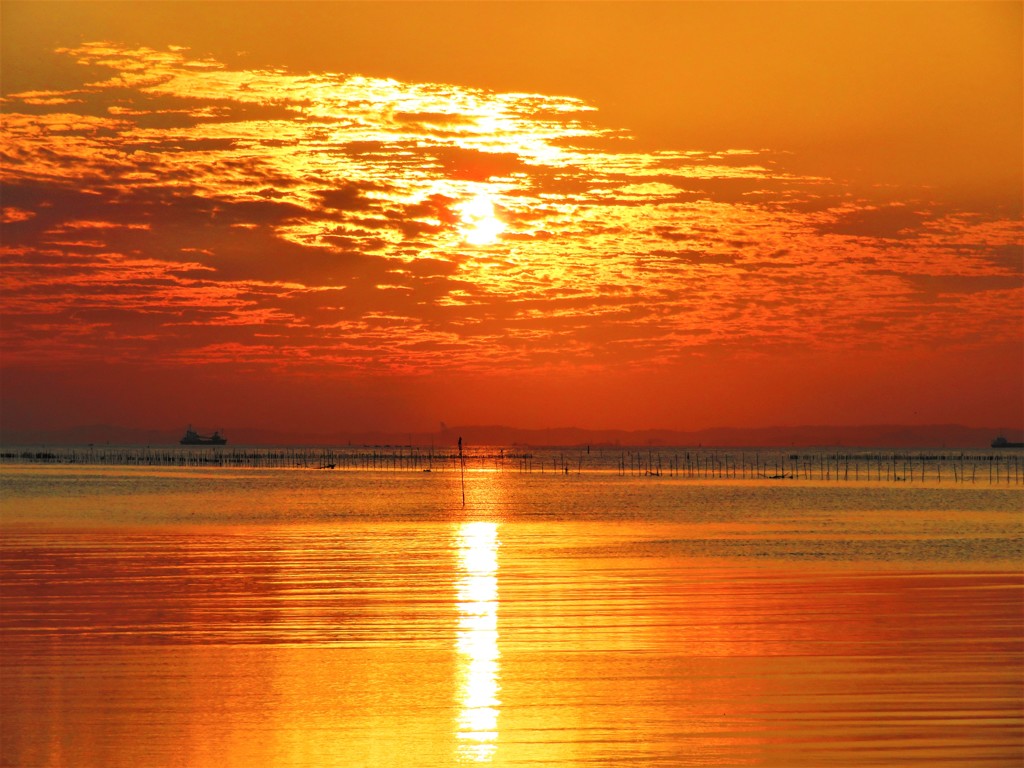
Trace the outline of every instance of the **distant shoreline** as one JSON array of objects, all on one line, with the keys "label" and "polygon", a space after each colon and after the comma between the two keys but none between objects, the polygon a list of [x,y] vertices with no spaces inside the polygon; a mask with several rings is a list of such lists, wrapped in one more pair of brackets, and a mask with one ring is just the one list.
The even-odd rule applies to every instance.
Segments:
[{"label": "distant shoreline", "polygon": [[79,472],[120,467],[127,471],[162,471],[184,468],[198,470],[269,470],[356,473],[366,471],[428,478],[447,473],[465,476],[465,472],[516,476],[533,475],[673,479],[693,481],[784,481],[948,483],[1020,486],[1024,480],[1024,450],[848,448],[702,448],[675,446],[513,448],[494,446],[424,448],[405,446],[287,447],[203,446],[101,446],[0,449],[0,467],[11,467],[15,473],[30,465]]},{"label": "distant shoreline", "polygon": [[[655,429],[647,430],[594,430],[578,428],[523,429],[498,425],[450,427],[434,433],[416,432],[371,431],[331,434],[279,431],[227,425],[223,431],[230,447],[321,447],[325,448],[366,447],[444,448],[456,445],[461,436],[466,445],[523,448],[599,448],[604,449],[688,447],[710,449],[767,449],[810,448],[841,449],[989,449],[994,438],[1003,436],[1013,443],[1024,439],[1024,427],[976,427],[949,425],[897,425],[762,427],[752,428],[721,427],[689,431]],[[136,447],[176,447],[181,437],[181,429],[124,427],[115,425],[88,425],[54,429],[6,428],[0,435],[0,448],[113,446]]]}]

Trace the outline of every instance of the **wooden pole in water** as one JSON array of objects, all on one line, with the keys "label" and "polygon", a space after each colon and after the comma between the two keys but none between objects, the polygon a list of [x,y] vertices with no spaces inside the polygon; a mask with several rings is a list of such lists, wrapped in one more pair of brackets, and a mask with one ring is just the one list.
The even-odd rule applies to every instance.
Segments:
[{"label": "wooden pole in water", "polygon": [[462,438],[461,435],[458,439],[458,445],[461,475],[462,503],[463,509],[465,506],[465,477],[464,473],[465,469],[465,462],[463,453]]}]

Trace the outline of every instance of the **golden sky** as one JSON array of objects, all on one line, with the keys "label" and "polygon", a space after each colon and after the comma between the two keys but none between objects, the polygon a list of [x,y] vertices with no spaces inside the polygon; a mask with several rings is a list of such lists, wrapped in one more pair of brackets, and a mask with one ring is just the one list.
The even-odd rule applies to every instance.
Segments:
[{"label": "golden sky", "polygon": [[432,430],[440,422],[634,429],[820,423],[948,423],[1015,427],[1024,423],[1024,287],[1022,283],[1022,5],[1018,3],[332,3],[21,3],[2,3],[3,133],[2,353],[4,422],[11,426],[230,424],[307,430]]}]

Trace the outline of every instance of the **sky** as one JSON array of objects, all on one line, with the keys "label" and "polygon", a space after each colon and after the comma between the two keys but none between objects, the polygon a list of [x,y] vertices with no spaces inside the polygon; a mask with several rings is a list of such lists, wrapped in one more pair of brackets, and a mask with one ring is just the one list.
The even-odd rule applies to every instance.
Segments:
[{"label": "sky", "polygon": [[2,0],[2,261],[0,305],[0,429],[19,430],[105,423],[141,427],[261,427],[316,435],[365,430],[428,431],[455,424],[628,429],[883,423],[1024,427],[1024,189],[1021,3],[469,2],[12,2]]}]

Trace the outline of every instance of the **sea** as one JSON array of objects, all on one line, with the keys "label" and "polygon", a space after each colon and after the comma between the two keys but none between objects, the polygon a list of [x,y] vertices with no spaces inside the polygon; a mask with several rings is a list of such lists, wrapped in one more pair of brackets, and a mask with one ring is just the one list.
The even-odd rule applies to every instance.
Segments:
[{"label": "sea", "polygon": [[707,767],[944,766],[1007,768],[1024,764],[1024,466],[1019,453],[882,450],[485,447],[464,451],[392,447],[316,449],[84,447],[3,450],[0,460],[0,765],[22,767],[164,768],[423,766]]}]

